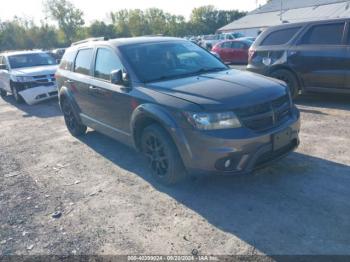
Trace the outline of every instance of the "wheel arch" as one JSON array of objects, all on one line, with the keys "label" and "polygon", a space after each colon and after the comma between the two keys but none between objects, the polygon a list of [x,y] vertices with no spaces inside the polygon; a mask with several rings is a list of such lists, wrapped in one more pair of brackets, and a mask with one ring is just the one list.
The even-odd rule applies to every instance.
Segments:
[{"label": "wheel arch", "polygon": [[175,144],[174,138],[172,133],[177,124],[175,122],[167,111],[160,106],[151,104],[142,104],[135,109],[132,115],[130,124],[131,126],[132,135],[135,147],[140,151],[140,143],[143,130],[147,127],[153,124],[157,124],[161,126],[172,138]]},{"label": "wheel arch", "polygon": [[67,87],[64,86],[59,89],[58,99],[59,101],[59,105],[61,109],[62,112],[63,110],[62,105],[64,101],[68,101],[72,107],[73,109],[73,113],[74,113],[76,118],[79,120],[80,124],[82,123],[80,116],[80,113],[81,111],[73,96]]},{"label": "wheel arch", "polygon": [[277,65],[270,68],[267,73],[268,76],[271,76],[271,74],[279,70],[285,70],[291,72],[295,77],[298,83],[299,89],[301,89],[301,91],[304,87],[303,81],[302,80],[297,72],[288,66],[286,65]]}]

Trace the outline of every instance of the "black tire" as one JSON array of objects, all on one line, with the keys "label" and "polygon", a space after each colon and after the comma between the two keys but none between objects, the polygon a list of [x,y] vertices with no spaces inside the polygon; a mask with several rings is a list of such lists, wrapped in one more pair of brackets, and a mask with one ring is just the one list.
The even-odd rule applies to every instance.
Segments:
[{"label": "black tire", "polygon": [[279,69],[281,70],[277,70],[271,73],[271,77],[281,80],[285,82],[289,88],[292,96],[292,98],[296,98],[299,94],[299,84],[297,79],[293,73],[291,71],[283,69]]},{"label": "black tire", "polygon": [[74,112],[74,110],[71,105],[68,101],[64,100],[63,102],[62,100],[62,109],[65,122],[66,125],[68,130],[71,134],[72,136],[77,137],[81,136],[85,134],[87,129],[87,126],[81,124],[79,120]]},{"label": "black tire", "polygon": [[15,86],[11,85],[11,88],[12,94],[15,100],[18,104],[22,104],[24,101],[22,97],[18,92],[17,88]]},{"label": "black tire", "polygon": [[7,96],[7,92],[5,90],[1,89],[0,90],[0,96],[3,98]]},{"label": "black tire", "polygon": [[172,139],[164,129],[160,125],[154,124],[149,126],[143,131],[141,139],[142,152],[146,157],[148,161],[152,174],[155,179],[162,184],[167,186],[172,185],[178,182],[183,178],[185,174],[185,169],[182,160],[174,143]]}]

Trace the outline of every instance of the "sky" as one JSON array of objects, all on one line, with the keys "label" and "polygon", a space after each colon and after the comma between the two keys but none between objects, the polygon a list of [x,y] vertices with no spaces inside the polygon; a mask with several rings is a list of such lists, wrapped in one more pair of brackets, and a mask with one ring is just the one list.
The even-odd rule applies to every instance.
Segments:
[{"label": "sky", "polygon": [[[254,10],[259,4],[264,4],[267,0],[123,0],[70,0],[73,4],[84,12],[84,18],[87,23],[96,20],[104,20],[108,23],[107,14],[112,11],[116,11],[120,9],[131,9],[135,8],[144,9],[152,7],[156,7],[177,15],[183,15],[188,18],[193,8],[205,5],[213,5],[219,9],[229,10],[232,9],[236,9],[246,11]],[[11,19],[15,16],[26,18],[32,18],[37,22],[44,19],[45,15],[43,11],[43,0],[8,0],[0,9],[0,21]]]}]

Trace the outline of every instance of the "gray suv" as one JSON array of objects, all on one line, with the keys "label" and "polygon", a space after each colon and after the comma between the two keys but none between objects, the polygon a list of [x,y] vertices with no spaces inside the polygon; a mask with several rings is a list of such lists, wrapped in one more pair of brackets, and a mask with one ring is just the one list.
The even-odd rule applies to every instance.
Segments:
[{"label": "gray suv", "polygon": [[56,74],[59,91],[59,101],[68,129],[73,136],[84,135],[88,126],[139,150],[147,157],[152,173],[157,180],[165,184],[175,183],[187,173],[201,173],[237,174],[250,172],[286,155],[297,147],[299,143],[300,115],[293,103],[289,90],[283,82],[254,74],[230,69],[212,54],[191,42],[182,39],[162,37],[142,37],[129,39],[101,40],[90,39],[76,44],[67,50]]}]

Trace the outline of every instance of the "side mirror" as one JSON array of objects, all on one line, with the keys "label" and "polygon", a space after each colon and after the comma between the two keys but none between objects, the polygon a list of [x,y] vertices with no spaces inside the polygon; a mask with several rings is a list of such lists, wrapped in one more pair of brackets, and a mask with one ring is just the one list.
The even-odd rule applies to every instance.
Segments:
[{"label": "side mirror", "polygon": [[7,70],[8,69],[6,65],[7,64],[0,64],[0,70]]},{"label": "side mirror", "polygon": [[110,81],[112,84],[121,85],[123,84],[123,74],[122,70],[118,69],[120,70],[116,70],[112,71],[110,77]]}]

